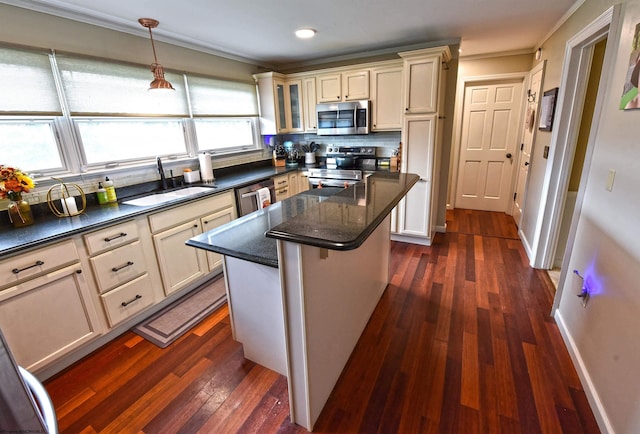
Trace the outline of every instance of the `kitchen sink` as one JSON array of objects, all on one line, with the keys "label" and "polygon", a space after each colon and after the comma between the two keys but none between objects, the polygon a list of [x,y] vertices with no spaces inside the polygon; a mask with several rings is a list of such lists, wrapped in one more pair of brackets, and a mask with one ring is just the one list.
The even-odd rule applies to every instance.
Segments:
[{"label": "kitchen sink", "polygon": [[164,203],[197,195],[206,192],[210,192],[216,187],[209,187],[193,186],[171,191],[154,193],[133,199],[122,201],[122,204],[137,206],[148,206],[159,205]]}]

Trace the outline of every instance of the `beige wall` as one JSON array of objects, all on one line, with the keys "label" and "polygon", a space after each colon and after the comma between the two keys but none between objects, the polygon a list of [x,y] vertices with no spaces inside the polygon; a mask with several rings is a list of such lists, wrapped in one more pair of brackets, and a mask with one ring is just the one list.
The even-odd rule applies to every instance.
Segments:
[{"label": "beige wall", "polygon": [[458,76],[461,78],[492,75],[516,73],[523,72],[528,72],[532,67],[533,53],[527,53],[521,54],[507,55],[495,57],[484,57],[468,58],[462,57],[460,60]]},{"label": "beige wall", "polygon": [[[63,51],[141,64],[151,64],[153,60],[152,49],[147,30],[140,26],[140,37],[74,21],[3,4],[0,4],[0,15],[2,23],[0,27],[0,42]],[[238,81],[253,83],[252,74],[259,70],[256,65],[223,58],[167,44],[156,42],[156,51],[159,62],[167,69],[193,72]]]},{"label": "beige wall", "polygon": [[[640,376],[635,372],[640,363],[640,350],[637,333],[640,328],[640,227],[640,147],[637,139],[640,135],[640,110],[624,111],[618,108],[628,68],[632,40],[636,24],[640,22],[640,2],[636,0],[622,1],[620,20],[612,22],[612,31],[609,36],[602,79],[604,86],[598,95],[603,110],[593,122],[593,143],[588,151],[584,169],[588,176],[581,189],[583,196],[574,239],[569,241],[568,261],[566,267],[566,279],[562,280],[558,289],[559,305],[556,318],[582,378],[583,385],[591,395],[591,405],[599,419],[602,430],[623,434],[640,433]],[[560,87],[566,43],[613,5],[613,0],[587,0],[543,45],[543,59],[548,60],[543,89]],[[533,167],[542,161],[539,152],[544,145],[550,145],[552,157],[555,150],[554,134],[541,132],[536,137]],[[592,295],[587,307],[583,308],[576,295],[586,283]],[[611,169],[616,170],[615,181],[612,191],[604,189]],[[541,183],[544,179],[531,176],[530,182]],[[572,273],[577,270],[586,277],[585,281]]]}]

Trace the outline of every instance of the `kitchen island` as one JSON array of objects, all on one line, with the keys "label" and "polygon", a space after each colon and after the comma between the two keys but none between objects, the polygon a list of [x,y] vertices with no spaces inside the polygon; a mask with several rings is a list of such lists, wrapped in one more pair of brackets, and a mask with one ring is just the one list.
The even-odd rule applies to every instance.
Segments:
[{"label": "kitchen island", "polygon": [[234,339],[243,344],[245,357],[286,376],[288,380],[291,421],[311,430],[389,281],[390,214],[393,209],[419,179],[418,175],[398,173],[376,173],[349,188],[317,189],[302,193],[190,239],[186,244],[224,255],[225,280]]}]

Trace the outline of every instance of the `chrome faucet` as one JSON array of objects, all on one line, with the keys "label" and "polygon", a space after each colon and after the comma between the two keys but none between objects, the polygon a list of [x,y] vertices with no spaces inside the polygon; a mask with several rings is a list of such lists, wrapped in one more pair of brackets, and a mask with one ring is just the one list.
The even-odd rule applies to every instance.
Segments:
[{"label": "chrome faucet", "polygon": [[162,189],[164,190],[168,189],[167,181],[164,172],[160,156],[157,156],[156,159],[157,165],[157,169],[160,175],[160,177],[162,184]]}]

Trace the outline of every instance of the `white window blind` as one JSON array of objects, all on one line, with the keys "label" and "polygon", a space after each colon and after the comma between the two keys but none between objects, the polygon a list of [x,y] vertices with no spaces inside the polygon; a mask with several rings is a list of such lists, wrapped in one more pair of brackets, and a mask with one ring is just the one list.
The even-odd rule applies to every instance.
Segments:
[{"label": "white window blind", "polygon": [[56,90],[48,54],[44,52],[34,52],[0,47],[0,114],[9,115],[61,115],[61,108]]},{"label": "white window blind", "polygon": [[220,80],[198,76],[188,75],[187,78],[189,90],[189,94],[193,116],[258,116],[258,109],[256,88],[254,84],[251,84]]},{"label": "white window blind", "polygon": [[57,54],[56,59],[69,109],[72,116],[188,116],[187,99],[182,75],[165,71],[165,77],[174,87],[176,91],[148,91],[149,84],[154,79],[150,67],[116,63],[103,60],[90,59]]}]

